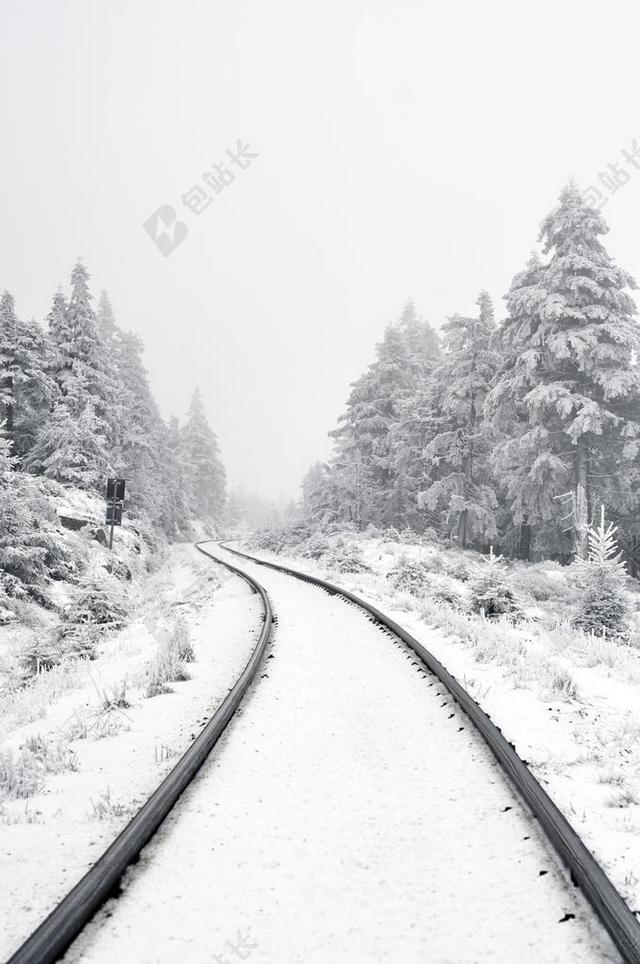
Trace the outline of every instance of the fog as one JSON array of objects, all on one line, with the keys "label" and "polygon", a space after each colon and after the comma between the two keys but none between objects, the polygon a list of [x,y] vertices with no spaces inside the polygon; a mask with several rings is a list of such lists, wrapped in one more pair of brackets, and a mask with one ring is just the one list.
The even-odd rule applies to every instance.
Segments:
[{"label": "fog", "polygon": [[[200,384],[232,484],[271,497],[294,496],[307,465],[331,451],[327,431],[335,424],[352,382],[372,360],[375,344],[410,296],[435,326],[454,311],[471,312],[480,287],[489,289],[502,315],[501,298],[536,241],[538,227],[569,177],[602,190],[609,249],[623,267],[640,276],[640,171],[622,157],[640,137],[635,70],[640,15],[636,4],[464,2],[257,2],[38,2],[2,3],[3,51],[0,63],[4,229],[0,238],[0,286],[13,292],[20,317],[44,319],[57,284],[67,285],[71,266],[80,254],[91,272],[95,294],[107,286],[120,324],[139,333],[146,344],[146,364],[164,415],[184,415],[193,387]],[[166,257],[142,225],[162,205],[172,206],[189,233]],[[199,215],[185,206],[181,197],[202,181],[203,172],[224,161],[235,177]],[[229,163],[239,139],[255,155],[246,168]],[[613,177],[619,167],[628,173],[614,192],[598,176]]]}]

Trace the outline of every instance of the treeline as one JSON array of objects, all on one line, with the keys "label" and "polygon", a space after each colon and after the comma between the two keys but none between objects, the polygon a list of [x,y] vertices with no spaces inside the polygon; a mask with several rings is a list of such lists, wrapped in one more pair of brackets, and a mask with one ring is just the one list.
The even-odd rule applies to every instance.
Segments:
[{"label": "treeline", "polygon": [[608,229],[599,211],[589,207],[573,183],[562,193],[558,205],[541,225],[538,248],[512,283],[506,298],[507,315],[498,325],[489,294],[481,292],[473,318],[454,314],[437,333],[408,302],[398,322],[388,327],[371,366],[353,385],[345,410],[334,432],[334,455],[328,464],[314,464],[303,481],[303,506],[306,517],[319,523],[351,523],[357,526],[432,531],[464,547],[487,548],[491,543],[510,556],[566,558],[585,555],[588,527],[603,505],[630,543],[640,530],[639,482],[640,478],[640,376],[637,364],[640,340],[632,277],[616,266],[600,240]]},{"label": "treeline", "polygon": [[166,425],[151,392],[142,358],[143,344],[135,334],[122,331],[118,326],[107,294],[104,290],[94,312],[87,268],[79,261],[72,270],[69,298],[57,290],[44,328],[35,322],[26,323],[17,317],[13,298],[6,290],[0,299],[0,477],[5,488],[11,488],[12,471],[102,492],[108,476],[118,476],[127,479],[127,509],[173,539],[189,532],[191,521],[219,522],[225,504],[225,476],[216,437],[208,425],[200,393],[195,391],[183,425],[174,418]]}]

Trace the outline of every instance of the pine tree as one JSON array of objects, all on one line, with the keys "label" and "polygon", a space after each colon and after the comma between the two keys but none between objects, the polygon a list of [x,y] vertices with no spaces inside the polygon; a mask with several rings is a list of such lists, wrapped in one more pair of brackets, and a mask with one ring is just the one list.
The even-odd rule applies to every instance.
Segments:
[{"label": "pine tree", "polygon": [[43,330],[35,322],[23,323],[16,316],[13,297],[6,291],[0,300],[0,369],[3,373],[0,389],[3,410],[1,414],[5,423],[4,436],[11,442],[14,454],[22,458],[31,447],[39,426],[55,396],[55,386],[48,372],[49,352]]},{"label": "pine tree", "polygon": [[635,465],[640,447],[640,377],[634,359],[640,347],[635,305],[627,289],[635,287],[632,277],[616,266],[599,240],[608,230],[599,211],[589,207],[573,183],[561,193],[559,206],[544,220],[540,235],[545,259],[536,256],[514,280],[507,298],[509,314],[500,331],[505,361],[489,402],[504,435],[495,452],[495,466],[505,484],[515,523],[537,526],[539,547],[544,551],[562,551],[563,503],[559,497],[569,493],[573,510],[569,523],[574,551],[585,556],[589,509],[598,498],[620,511],[634,502],[630,483],[636,479]]},{"label": "pine tree", "polygon": [[110,360],[119,352],[122,333],[116,322],[115,316],[107,290],[103,288],[101,292],[96,315],[96,322],[97,330],[103,345],[106,351],[107,356]]},{"label": "pine tree", "polygon": [[491,545],[489,555],[477,569],[475,575],[470,582],[471,611],[481,613],[488,618],[493,618],[504,616],[516,618],[522,615],[522,611],[516,596],[510,583],[503,557],[495,555]]},{"label": "pine tree", "polygon": [[3,435],[11,445],[15,445],[15,430],[14,426],[15,404],[15,382],[16,368],[14,358],[14,351],[17,338],[17,329],[18,323],[15,311],[15,304],[12,296],[6,289],[0,299],[0,421],[3,426]]},{"label": "pine tree", "polygon": [[394,524],[398,530],[408,526],[418,531],[437,525],[435,514],[419,505],[419,494],[430,480],[430,467],[425,455],[426,447],[437,434],[438,386],[435,373],[442,360],[442,350],[439,337],[426,321],[418,319],[413,303],[409,302],[403,313],[400,325],[405,334],[408,352],[408,384],[397,404],[397,415],[390,430],[396,477]]},{"label": "pine tree", "polygon": [[217,522],[221,520],[224,508],[226,482],[224,469],[220,457],[217,439],[208,424],[200,391],[196,389],[191,401],[186,421],[180,433],[180,456],[182,460],[186,477],[188,503],[194,518],[207,522],[212,521]]},{"label": "pine tree", "polygon": [[86,489],[102,489],[106,477],[113,474],[105,423],[96,413],[88,393],[86,384],[82,375],[78,374],[73,380],[66,383],[66,391],[59,395],[49,418],[39,433],[35,443],[25,461],[26,468],[37,474],[43,474],[59,482],[71,484]]},{"label": "pine tree", "polygon": [[120,470],[127,480],[129,507],[132,511],[146,515],[154,525],[169,531],[170,536],[176,533],[174,523],[167,519],[166,492],[168,487],[166,460],[167,430],[162,420],[148,382],[147,374],[141,359],[143,348],[141,340],[132,333],[114,332],[113,349],[119,385],[121,418],[119,452]]},{"label": "pine tree", "polygon": [[51,309],[47,317],[47,327],[49,336],[54,345],[62,344],[67,336],[67,304],[62,290],[59,286],[54,296]]},{"label": "pine tree", "polygon": [[594,632],[599,634],[622,635],[626,632],[626,622],[630,607],[624,585],[626,574],[626,566],[622,559],[615,537],[616,527],[610,524],[605,528],[605,510],[602,504],[600,522],[597,528],[591,527],[588,532],[588,560],[578,559],[576,563],[582,587],[579,611],[574,621],[575,625],[588,632]]},{"label": "pine tree", "polygon": [[[72,292],[67,306],[61,292],[57,292],[48,320],[53,353],[50,370],[57,386],[59,397],[47,422],[41,426],[26,463],[31,471],[43,473],[60,481],[102,488],[105,474],[114,470],[114,447],[121,418],[115,381],[110,372],[105,348],[99,336],[95,315],[92,308],[88,273],[82,262],[77,262],[71,274]],[[86,444],[88,461],[79,449]]]},{"label": "pine tree", "polygon": [[436,469],[435,478],[421,495],[421,500],[431,511],[444,506],[450,531],[463,549],[472,541],[487,541],[497,536],[496,515],[497,506],[496,489],[488,461],[491,442],[483,416],[484,404],[497,368],[497,357],[491,345],[495,329],[492,306],[484,291],[477,301],[480,311],[477,319],[455,315],[443,326],[444,357],[436,375],[441,387],[439,402],[437,434],[426,446],[425,453]]}]

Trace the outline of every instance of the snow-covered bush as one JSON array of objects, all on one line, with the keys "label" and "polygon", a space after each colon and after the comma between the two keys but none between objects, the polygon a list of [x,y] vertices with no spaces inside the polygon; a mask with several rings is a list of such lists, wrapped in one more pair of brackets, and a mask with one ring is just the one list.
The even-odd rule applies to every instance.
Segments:
[{"label": "snow-covered bush", "polygon": [[38,733],[26,740],[25,744],[16,754],[8,749],[0,751],[0,794],[14,798],[27,798],[39,792],[42,788],[47,774],[78,770],[77,758],[64,741],[47,739]]},{"label": "snow-covered bush", "polygon": [[429,574],[425,589],[425,593],[429,595],[434,601],[440,602],[459,610],[465,610],[467,606],[467,597],[463,586],[456,580],[444,574],[440,575],[436,574]]},{"label": "snow-covered bush", "polygon": [[178,618],[175,622],[172,635],[172,646],[178,658],[186,663],[195,661],[195,653],[190,638],[189,626],[187,622],[184,618]]},{"label": "snow-covered bush", "polygon": [[286,546],[286,540],[282,529],[275,527],[271,527],[262,529],[255,533],[250,541],[250,547],[254,549],[267,551],[279,554],[283,552]]},{"label": "snow-covered bush", "polygon": [[126,599],[121,585],[116,578],[99,567],[94,571],[83,576],[75,599],[64,615],[64,620],[58,632],[58,638],[65,652],[85,658],[93,658],[95,654],[95,647],[106,631],[120,629],[124,625],[127,613]]},{"label": "snow-covered bush", "polygon": [[319,560],[327,553],[331,551],[331,543],[325,534],[321,532],[315,532],[299,545],[298,553],[304,558]]},{"label": "snow-covered bush", "polygon": [[422,562],[402,554],[398,559],[395,566],[387,573],[387,578],[394,590],[410,592],[415,595],[421,595],[429,584],[431,573]]},{"label": "snow-covered bush", "polygon": [[173,634],[161,630],[157,654],[147,664],[143,672],[143,689],[145,697],[149,698],[172,692],[171,683],[190,680],[190,675],[185,664],[195,659],[190,643],[186,647],[184,634],[174,630]]},{"label": "snow-covered bush", "polygon": [[442,570],[444,574],[451,578],[465,583],[470,577],[472,571],[470,567],[469,560],[465,560],[462,556],[451,556],[444,555],[442,561]]},{"label": "snow-covered bush", "polygon": [[42,672],[48,671],[60,663],[62,656],[60,643],[53,633],[44,632],[40,634],[32,634],[29,639],[22,644],[17,655],[18,661],[25,678],[35,676]]},{"label": "snow-covered bush", "polygon": [[628,632],[629,598],[625,589],[626,569],[615,539],[616,527],[610,524],[606,529],[603,506],[599,527],[589,529],[589,551],[587,560],[576,560],[574,566],[582,589],[579,610],[574,620],[574,625],[582,630],[600,635],[626,636]]},{"label": "snow-covered bush", "polygon": [[471,610],[475,613],[482,613],[488,618],[494,618],[502,616],[508,616],[513,619],[519,618],[522,614],[522,610],[514,590],[509,580],[504,561],[501,556],[495,556],[491,547],[489,557],[480,565],[476,568],[476,572],[469,584]]},{"label": "snow-covered bush", "polygon": [[513,566],[510,572],[511,583],[516,591],[529,596],[536,602],[557,602],[564,608],[571,606],[576,601],[576,592],[567,576],[569,570],[560,566],[557,562],[547,561],[539,563],[529,563],[521,562]]},{"label": "snow-covered bush", "polygon": [[328,568],[337,570],[340,573],[364,573],[371,572],[371,569],[366,562],[359,546],[354,543],[348,543],[342,546],[337,546],[329,551],[324,557],[324,563]]}]

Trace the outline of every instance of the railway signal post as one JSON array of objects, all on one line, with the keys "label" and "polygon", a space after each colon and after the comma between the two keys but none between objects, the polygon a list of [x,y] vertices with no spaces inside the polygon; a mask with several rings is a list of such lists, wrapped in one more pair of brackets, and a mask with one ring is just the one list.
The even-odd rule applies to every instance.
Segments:
[{"label": "railway signal post", "polygon": [[107,504],[106,517],[106,521],[110,528],[109,549],[112,550],[114,533],[114,527],[122,525],[122,517],[125,488],[125,480],[118,478],[109,478],[107,481],[106,498]]}]

